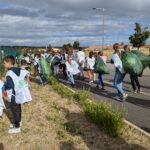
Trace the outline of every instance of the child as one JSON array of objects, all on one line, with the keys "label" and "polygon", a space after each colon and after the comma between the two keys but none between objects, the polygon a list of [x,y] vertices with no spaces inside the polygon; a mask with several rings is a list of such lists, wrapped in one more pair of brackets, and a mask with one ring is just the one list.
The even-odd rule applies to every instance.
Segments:
[{"label": "child", "polygon": [[7,70],[8,69],[6,76],[5,89],[7,92],[8,98],[10,103],[11,113],[12,111],[13,123],[13,127],[8,130],[8,133],[12,134],[15,133],[20,133],[21,131],[20,125],[21,119],[21,103],[20,105],[22,98],[23,100],[23,96],[22,92],[20,92],[18,87],[19,83],[19,78],[21,70],[22,69],[14,67],[15,63],[15,58],[12,56],[6,56],[4,59],[4,66]]},{"label": "child", "polygon": [[3,99],[4,90],[5,90],[4,84],[0,79],[0,117],[4,116],[3,115],[3,109],[6,109]]},{"label": "child", "polygon": [[126,94],[123,88],[123,87],[122,83],[124,78],[126,74],[124,70],[121,58],[121,55],[119,51],[119,44],[117,43],[113,45],[114,53],[113,52],[111,63],[112,61],[115,67],[115,74],[114,81],[114,85],[116,88],[118,92],[118,95],[121,101],[123,102],[128,96],[128,94]]},{"label": "child", "polygon": [[89,79],[89,83],[93,83],[94,79],[94,73],[93,73],[95,61],[94,53],[92,51],[89,53],[89,57],[86,58],[86,64],[87,74]]},{"label": "child", "polygon": [[29,79],[30,74],[28,70],[26,70],[26,68],[28,65],[26,61],[24,60],[22,60],[21,63],[21,72],[20,77],[23,78],[21,79],[25,81],[25,86],[23,90],[24,90],[24,96],[25,100],[24,98],[24,103],[29,102],[33,101],[32,100],[31,93],[30,95],[29,87],[30,77]]},{"label": "child", "polygon": [[[98,83],[97,87],[98,89],[100,84],[102,88],[100,89],[105,90],[104,85],[105,87],[103,79],[103,76],[100,72],[98,75]],[[108,57],[103,55],[103,51],[101,51],[99,52],[98,53],[97,61],[102,60],[106,65],[107,58]]]},{"label": "child", "polygon": [[[130,75],[131,84],[133,89],[133,91],[136,95],[136,93],[141,93],[142,92],[140,83],[138,79],[138,76],[134,75]],[[131,51],[128,45],[125,45],[124,48],[125,53],[126,52],[130,52]]]},{"label": "child", "polygon": [[38,65],[39,61],[38,54],[35,54],[34,61],[34,76],[36,79],[38,72]]},{"label": "child", "polygon": [[77,61],[79,65],[80,75],[80,76],[82,79],[83,81],[84,79],[84,70],[85,58],[85,54],[80,46],[79,50],[76,55],[77,55]]},{"label": "child", "polygon": [[75,85],[74,76],[80,73],[80,70],[77,68],[79,67],[77,63],[75,62],[77,61],[72,60],[72,57],[70,56],[68,56],[68,61],[64,64],[66,64],[66,69],[68,77],[71,83],[71,85],[74,89]]},{"label": "child", "polygon": [[37,61],[38,59],[37,63],[38,75],[40,82],[40,84],[44,86],[45,84],[46,86],[47,80],[47,79],[42,73],[41,59],[41,54],[38,54],[38,55],[37,59],[38,57]]}]

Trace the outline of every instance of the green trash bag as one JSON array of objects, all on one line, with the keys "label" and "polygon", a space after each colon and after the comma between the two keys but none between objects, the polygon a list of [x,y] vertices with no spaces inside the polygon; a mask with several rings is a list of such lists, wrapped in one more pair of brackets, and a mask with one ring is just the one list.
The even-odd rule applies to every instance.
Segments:
[{"label": "green trash bag", "polygon": [[52,57],[53,56],[50,56],[46,58],[46,61],[49,63],[51,63]]},{"label": "green trash bag", "polygon": [[50,66],[46,60],[47,59],[41,58],[40,61],[41,67],[41,71],[44,76],[51,77],[49,76],[53,75],[53,73],[50,67]]},{"label": "green trash bag", "polygon": [[51,66],[54,66],[60,64],[61,62],[60,57],[59,59],[56,55],[54,58],[52,58]]},{"label": "green trash bag", "polygon": [[126,72],[130,74],[130,75],[137,76],[141,76],[143,72],[143,66],[140,60],[134,53],[130,52],[123,52],[122,55],[122,60],[123,66]]},{"label": "green trash bag", "polygon": [[150,56],[147,55],[143,53],[138,50],[135,50],[131,52],[134,53],[136,56],[137,54],[137,56],[141,61],[143,65],[143,69],[144,69],[149,66],[150,66]]},{"label": "green trash bag", "polygon": [[94,68],[94,72],[97,73],[105,74],[109,74],[109,71],[107,66],[102,59],[100,59],[95,63]]}]

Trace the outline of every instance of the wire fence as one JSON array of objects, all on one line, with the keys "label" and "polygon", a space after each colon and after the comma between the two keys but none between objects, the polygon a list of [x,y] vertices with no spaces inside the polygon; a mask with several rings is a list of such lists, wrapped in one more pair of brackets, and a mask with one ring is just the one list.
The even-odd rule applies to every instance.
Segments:
[{"label": "wire fence", "polygon": [[3,61],[4,57],[8,55],[12,55],[12,56],[16,57],[16,54],[19,53],[15,50],[11,48],[7,47],[0,47],[0,79],[1,79],[5,72],[5,69],[3,65]]}]

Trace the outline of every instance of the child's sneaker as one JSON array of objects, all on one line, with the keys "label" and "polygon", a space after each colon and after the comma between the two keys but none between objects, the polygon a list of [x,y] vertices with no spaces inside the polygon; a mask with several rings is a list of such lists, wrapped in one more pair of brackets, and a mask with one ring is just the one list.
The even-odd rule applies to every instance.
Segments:
[{"label": "child's sneaker", "polygon": [[8,131],[9,134],[13,134],[20,133],[21,132],[21,128],[19,127],[20,128],[12,127],[14,128],[10,128]]},{"label": "child's sneaker", "polygon": [[96,85],[96,88],[99,89],[100,88],[99,85]]},{"label": "child's sneaker", "polygon": [[137,93],[142,93],[142,89],[138,89]]},{"label": "child's sneaker", "polygon": [[101,89],[101,90],[105,91],[106,90],[103,86]]},{"label": "child's sneaker", "polygon": [[133,93],[136,94],[137,92],[137,90],[134,90]]},{"label": "child's sneaker", "polygon": [[[14,124],[12,122],[9,127],[12,128],[14,127]],[[20,123],[20,128],[22,125],[22,120]]]},{"label": "child's sneaker", "polygon": [[128,96],[128,94],[124,94],[121,98],[121,100],[122,102],[126,100]]},{"label": "child's sneaker", "polygon": [[89,84],[93,83],[95,81],[91,80],[93,81],[89,81]]}]

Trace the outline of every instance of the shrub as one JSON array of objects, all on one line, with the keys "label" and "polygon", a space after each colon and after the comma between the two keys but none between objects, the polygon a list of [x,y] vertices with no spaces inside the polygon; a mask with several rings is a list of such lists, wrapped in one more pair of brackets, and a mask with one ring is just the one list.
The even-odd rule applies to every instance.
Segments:
[{"label": "shrub", "polygon": [[120,134],[124,124],[123,119],[125,113],[123,111],[121,112],[118,111],[113,108],[111,104],[107,103],[98,103],[92,102],[90,103],[86,103],[88,104],[84,105],[84,112],[85,114],[91,121],[99,126],[107,133],[111,136],[115,137],[119,135]]},{"label": "shrub", "polygon": [[88,98],[89,100],[90,94],[88,91],[82,90],[77,91],[74,95],[74,99],[84,105],[85,102],[86,104],[87,100]]},{"label": "shrub", "polygon": [[60,87],[58,93],[64,98],[73,99],[74,93],[71,92],[73,91],[71,91],[67,88],[63,87],[65,86],[59,85]]},{"label": "shrub", "polygon": [[56,77],[52,76],[51,75],[48,79],[48,83],[51,85],[54,85],[59,83],[58,79]]}]

